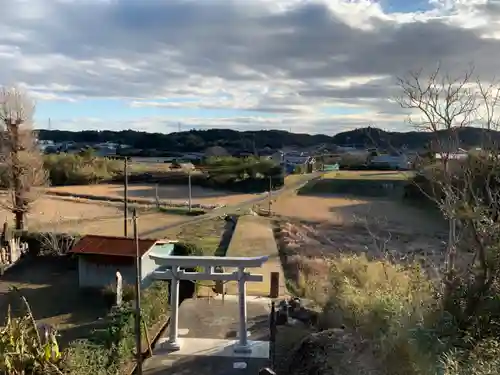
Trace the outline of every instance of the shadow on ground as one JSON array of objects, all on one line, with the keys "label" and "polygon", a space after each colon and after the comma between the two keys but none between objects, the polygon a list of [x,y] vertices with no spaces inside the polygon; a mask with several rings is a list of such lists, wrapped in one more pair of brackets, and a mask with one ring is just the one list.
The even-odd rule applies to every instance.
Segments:
[{"label": "shadow on ground", "polygon": [[78,286],[78,274],[77,265],[74,260],[66,258],[50,258],[25,259],[19,264],[8,270],[2,277],[0,283],[0,313],[2,317],[6,316],[9,304],[14,315],[24,314],[26,310],[20,296],[24,296],[28,302],[34,317],[37,321],[52,325],[58,329],[62,335],[61,344],[66,344],[74,339],[83,337],[89,333],[92,328],[100,323],[108,310],[108,306],[100,294],[81,293]]},{"label": "shadow on ground", "polygon": [[404,189],[407,184],[407,180],[381,179],[370,180],[356,179],[335,179],[320,179],[310,183],[305,186],[298,191],[298,195],[309,196],[320,196],[326,194],[339,194],[345,196],[368,197],[382,197],[391,198],[404,196]]}]

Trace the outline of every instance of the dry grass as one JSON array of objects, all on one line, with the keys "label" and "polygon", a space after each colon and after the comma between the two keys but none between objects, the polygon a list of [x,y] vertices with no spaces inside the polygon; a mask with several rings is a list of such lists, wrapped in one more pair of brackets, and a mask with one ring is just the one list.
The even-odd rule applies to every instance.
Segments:
[{"label": "dry grass", "polygon": [[[260,268],[255,270],[256,273],[263,275],[263,282],[252,282],[247,284],[247,292],[249,295],[262,296],[268,296],[270,291],[270,278],[271,272],[280,272],[280,295],[286,295],[286,287],[283,272],[279,258],[278,250],[274,235],[272,223],[268,218],[250,215],[244,215],[239,217],[237,224],[229,245],[227,255],[238,257],[249,257],[268,256],[269,260]],[[226,292],[229,294],[237,294],[237,283],[227,283]]]},{"label": "dry grass", "polygon": [[343,170],[339,171],[334,171],[327,173],[323,177],[323,179],[333,179],[374,180],[406,180],[414,176],[414,172],[410,171],[350,171]]},{"label": "dry grass", "polygon": [[[303,374],[318,364],[317,373],[340,374],[357,374],[363,369],[370,368],[373,374],[397,375],[410,374],[425,374],[419,371],[430,364],[427,357],[418,352],[411,338],[411,330],[433,310],[433,287],[421,270],[391,263],[382,257],[371,259],[365,255],[311,252],[310,239],[288,225],[287,229],[281,232],[281,249],[284,260],[285,273],[289,279],[289,285],[297,295],[313,300],[323,311],[320,320],[320,327],[329,331],[316,337],[308,338],[310,342],[303,343],[292,356],[289,373],[295,375]],[[350,369],[347,363],[358,364]]]},{"label": "dry grass", "polygon": [[205,255],[214,255],[218,249],[225,228],[226,222],[222,217],[215,217],[210,219],[200,221],[165,230],[158,235],[155,234],[156,237],[174,239],[195,244],[202,249]]},{"label": "dry grass", "polygon": [[[256,194],[237,194],[194,186],[192,188],[192,202],[196,204],[217,204],[230,205],[239,203],[256,197]],[[102,197],[123,197],[123,186],[118,184],[100,184],[98,185],[72,186],[51,187],[48,192],[61,192],[78,195],[81,194]],[[160,200],[181,203],[188,201],[189,194],[187,186],[177,185],[160,185],[158,188],[158,196]],[[152,184],[130,184],[128,194],[131,199],[137,198],[148,199],[154,202],[156,195],[156,187]]]},{"label": "dry grass", "polygon": [[240,256],[253,257],[265,255],[272,256],[276,256],[278,253],[273,231],[270,220],[264,217],[249,215],[243,215],[239,217],[237,225],[230,242],[227,255],[230,256]]},{"label": "dry grass", "polygon": [[[333,332],[304,343],[291,357],[303,359],[298,361],[284,373],[296,375],[307,373],[302,371],[313,368],[316,363],[322,363],[322,370],[317,369],[317,373],[340,374],[355,374],[369,367],[373,374],[415,374],[409,366],[416,363],[419,367],[426,358],[415,358],[415,349],[410,344],[409,329],[415,326],[415,321],[427,313],[430,294],[428,281],[420,275],[420,271],[406,270],[406,266],[416,260],[432,266],[442,261],[442,239],[445,234],[445,228],[440,220],[414,207],[408,207],[397,201],[374,199],[362,199],[326,196],[321,197],[289,195],[280,199],[273,205],[274,219],[279,228],[277,236],[284,270],[289,287],[294,293],[311,299],[324,310],[320,324],[327,329],[346,327],[346,332]],[[340,363],[345,360],[350,363],[359,363],[362,367],[348,366],[341,371]],[[340,358],[333,348],[343,348]],[[384,368],[386,363],[391,363],[391,370]],[[314,364],[306,358],[314,358]]]}]

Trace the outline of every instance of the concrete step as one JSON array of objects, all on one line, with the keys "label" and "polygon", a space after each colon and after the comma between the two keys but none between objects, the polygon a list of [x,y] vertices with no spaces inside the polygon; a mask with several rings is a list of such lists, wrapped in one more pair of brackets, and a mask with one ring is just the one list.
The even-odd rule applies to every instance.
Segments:
[{"label": "concrete step", "polygon": [[[170,355],[168,360],[162,359],[163,363],[157,363],[153,366],[144,369],[143,374],[148,375],[201,375],[205,374],[209,375],[257,375],[260,369],[268,366],[268,360],[260,358],[245,358],[217,356],[180,356]],[[154,361],[153,357],[150,361]]]}]

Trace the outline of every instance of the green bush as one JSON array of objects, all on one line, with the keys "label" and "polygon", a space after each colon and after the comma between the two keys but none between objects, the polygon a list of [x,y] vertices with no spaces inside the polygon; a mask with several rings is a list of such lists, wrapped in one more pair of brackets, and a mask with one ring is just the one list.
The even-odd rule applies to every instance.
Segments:
[{"label": "green bush", "polygon": [[[101,291],[102,295],[108,306],[112,307],[116,302],[116,284],[111,284],[106,287]],[[134,301],[136,293],[135,292],[135,286],[130,284],[123,284],[122,289],[122,301],[125,303],[130,303]]]},{"label": "green bush", "polygon": [[44,158],[44,167],[48,170],[50,180],[52,185],[67,185],[92,184],[111,179],[122,173],[122,163],[118,160],[98,157],[94,157],[91,152],[87,151],[81,154],[68,154],[46,155]]},{"label": "green bush", "polygon": [[203,250],[196,245],[192,243],[184,242],[177,242],[179,243],[175,243],[174,248],[172,255],[177,256],[203,256]]},{"label": "green bush", "polygon": [[[122,307],[113,309],[106,319],[106,327],[94,331],[88,339],[71,343],[69,348],[65,351],[62,366],[64,373],[71,375],[85,375],[92,374],[113,375],[121,373],[124,365],[133,361],[135,348],[134,323],[134,312],[133,303],[127,302]],[[156,281],[152,285],[142,292],[141,307],[141,314],[146,326],[150,328],[164,320],[167,312],[168,288],[168,282]]]}]

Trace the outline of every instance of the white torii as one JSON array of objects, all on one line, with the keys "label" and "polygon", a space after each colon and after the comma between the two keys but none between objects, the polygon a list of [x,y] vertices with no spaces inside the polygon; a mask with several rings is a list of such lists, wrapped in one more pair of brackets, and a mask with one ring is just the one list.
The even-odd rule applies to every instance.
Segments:
[{"label": "white torii", "polygon": [[[168,348],[172,350],[179,350],[180,346],[178,342],[178,317],[179,295],[179,280],[186,280],[196,281],[207,280],[238,281],[239,291],[239,313],[240,317],[239,326],[239,341],[234,350],[238,353],[248,353],[252,351],[248,344],[247,321],[246,290],[246,282],[260,282],[264,279],[262,275],[245,272],[245,268],[253,268],[260,267],[268,260],[268,256],[254,257],[250,258],[246,257],[186,256],[171,256],[151,253],[150,257],[158,266],[165,267],[169,267],[168,269],[154,272],[153,277],[160,280],[171,280],[170,302],[171,310],[169,333]],[[237,271],[230,273],[219,273],[214,271],[217,266],[237,268]],[[203,271],[195,272],[188,272],[180,268],[203,268]]]}]

